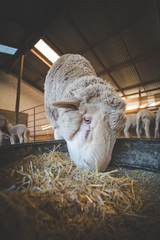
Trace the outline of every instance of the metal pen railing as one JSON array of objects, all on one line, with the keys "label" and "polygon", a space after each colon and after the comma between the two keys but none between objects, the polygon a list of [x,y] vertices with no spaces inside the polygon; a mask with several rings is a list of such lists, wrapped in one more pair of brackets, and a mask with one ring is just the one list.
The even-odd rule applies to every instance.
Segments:
[{"label": "metal pen railing", "polygon": [[29,128],[30,132],[30,141],[33,142],[38,141],[42,141],[53,140],[54,138],[54,132],[45,114],[44,104],[42,104],[37,106],[23,110],[21,113],[25,114],[25,117],[22,117],[17,120],[22,123],[23,123]]},{"label": "metal pen railing", "polygon": [[[33,142],[38,141],[42,141],[53,140],[54,138],[54,132],[51,125],[46,117],[45,113],[44,104],[43,104],[30,108],[26,109],[20,112],[23,117],[22,117],[18,119],[20,121],[17,121],[23,123],[29,128],[30,132],[30,141]],[[151,108],[149,107],[145,107],[147,108],[154,112],[156,112],[158,109],[159,105]],[[141,109],[136,109],[135,113],[136,112]],[[134,112],[133,109],[132,112]]]}]

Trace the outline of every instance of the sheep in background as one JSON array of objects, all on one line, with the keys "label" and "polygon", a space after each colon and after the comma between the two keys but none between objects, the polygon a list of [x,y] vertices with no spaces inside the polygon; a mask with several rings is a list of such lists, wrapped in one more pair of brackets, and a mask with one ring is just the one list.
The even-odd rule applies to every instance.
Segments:
[{"label": "sheep in background", "polygon": [[117,136],[124,126],[125,120],[124,109],[125,111],[125,103],[111,85],[105,81],[97,77],[94,70],[88,61],[82,56],[75,54],[66,54],[57,60],[53,65],[46,76],[44,97],[46,116],[54,129],[55,139],[66,139],[68,150],[71,158],[78,167],[84,169],[104,171],[110,162],[112,152]]},{"label": "sheep in background", "polygon": [[3,139],[3,133],[4,133],[10,136],[12,135],[9,128],[9,122],[7,118],[1,115],[0,116],[0,147],[2,145]]},{"label": "sheep in background", "polygon": [[130,132],[132,128],[136,129],[136,114],[127,114],[126,117],[126,121],[124,129],[124,134],[126,138],[130,138],[131,136],[131,132]]},{"label": "sheep in background", "polygon": [[155,138],[159,138],[160,136],[160,106],[159,108],[156,115],[155,126]]},{"label": "sheep in background", "polygon": [[23,124],[18,124],[14,126],[13,127],[10,123],[9,127],[10,131],[13,134],[10,136],[10,140],[11,144],[15,144],[16,142],[16,135],[18,138],[20,143],[25,143],[29,142],[30,132],[30,130]]},{"label": "sheep in background", "polygon": [[145,109],[141,110],[137,113],[136,118],[136,130],[138,138],[140,138],[142,133],[142,129],[146,130],[145,131],[146,138],[150,138],[150,124],[153,123],[154,123],[155,117],[153,113],[149,110],[148,109]]}]

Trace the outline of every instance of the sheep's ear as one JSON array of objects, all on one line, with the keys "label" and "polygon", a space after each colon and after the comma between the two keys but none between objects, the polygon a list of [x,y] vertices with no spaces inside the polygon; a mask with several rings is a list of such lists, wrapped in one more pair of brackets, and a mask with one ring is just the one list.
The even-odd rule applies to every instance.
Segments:
[{"label": "sheep's ear", "polygon": [[69,99],[64,99],[60,101],[55,102],[54,101],[52,105],[59,108],[66,108],[74,110],[77,110],[78,109],[80,104],[80,100],[77,98],[67,98]]}]

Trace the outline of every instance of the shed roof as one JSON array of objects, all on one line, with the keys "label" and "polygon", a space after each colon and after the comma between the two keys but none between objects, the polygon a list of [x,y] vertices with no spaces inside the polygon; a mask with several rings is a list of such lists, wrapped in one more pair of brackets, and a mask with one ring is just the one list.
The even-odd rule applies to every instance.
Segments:
[{"label": "shed roof", "polygon": [[[124,0],[88,0],[74,1],[70,0],[66,1],[39,1],[35,0],[21,1],[16,0],[12,1],[6,0],[1,3],[0,14],[0,44],[4,44],[18,49],[14,55],[0,53],[0,68],[10,73],[19,75],[20,63],[20,56],[25,53],[23,80],[43,92],[45,77],[49,68],[35,53],[42,54],[33,47],[41,38],[60,55],[68,53],[77,53],[82,55],[89,60],[96,71],[97,75],[110,82],[120,94],[128,99],[133,99],[142,96],[147,100],[151,95],[155,100],[156,104],[160,103],[160,0],[136,0],[132,1]],[[49,60],[46,61],[51,64]]]}]

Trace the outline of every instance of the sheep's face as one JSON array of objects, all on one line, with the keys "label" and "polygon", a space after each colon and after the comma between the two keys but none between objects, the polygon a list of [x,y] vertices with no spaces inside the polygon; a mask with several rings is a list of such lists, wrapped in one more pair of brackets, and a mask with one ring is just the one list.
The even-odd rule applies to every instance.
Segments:
[{"label": "sheep's face", "polygon": [[[66,113],[65,118],[68,125],[68,130],[64,129],[65,126],[63,124],[63,131],[61,132],[62,136],[67,142],[69,153],[72,160],[79,168],[92,170],[105,171],[110,161],[113,148],[117,135],[123,126],[124,122],[124,116],[122,112],[117,110],[115,114],[110,107],[105,104],[101,103],[90,103],[86,104],[79,104],[79,107],[74,108],[70,111],[64,112]],[[62,135],[70,129],[70,135]],[[54,103],[54,106],[59,107],[63,107],[57,104],[59,103]],[[121,121],[117,124],[117,121]]]}]

